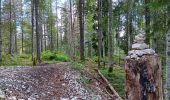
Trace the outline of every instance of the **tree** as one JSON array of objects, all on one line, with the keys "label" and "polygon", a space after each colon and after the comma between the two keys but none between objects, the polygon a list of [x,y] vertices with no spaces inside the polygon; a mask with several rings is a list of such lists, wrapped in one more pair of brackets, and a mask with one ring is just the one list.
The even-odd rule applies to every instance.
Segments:
[{"label": "tree", "polygon": [[2,57],[2,25],[1,18],[2,20],[1,16],[2,18],[1,13],[1,0],[0,1],[0,63],[1,65]]},{"label": "tree", "polygon": [[145,0],[145,18],[146,32],[146,43],[149,44],[150,44],[150,13],[149,6],[148,6],[150,2],[150,0]]},{"label": "tree", "polygon": [[100,0],[98,0],[98,27],[97,31],[98,45],[98,67],[102,66],[100,65],[102,52],[102,1]]},{"label": "tree", "polygon": [[83,60],[85,59],[84,54],[84,0],[80,0],[79,3],[79,16],[80,30],[80,59]]},{"label": "tree", "polygon": [[113,29],[112,31],[113,25],[113,19],[112,6],[112,0],[109,0],[108,4],[109,6],[109,18],[108,22],[109,20],[108,29],[108,34],[109,32],[108,37],[108,55],[109,65],[108,63],[109,68],[109,72],[112,72],[113,66],[113,45],[112,47],[113,43],[112,36],[113,38],[112,33]]},{"label": "tree", "polygon": [[168,14],[167,15],[168,17],[168,21],[167,19],[168,23],[167,25],[168,25],[167,39],[166,42],[167,40],[166,51],[166,89],[167,91],[166,96],[166,100],[169,100],[170,98],[170,17],[169,19],[170,13],[170,5],[169,4],[167,8]]},{"label": "tree", "polygon": [[32,36],[31,34],[32,38],[32,61],[34,61],[34,18],[35,8],[34,10],[35,6],[35,0],[32,0],[31,3],[31,14],[33,15],[31,15],[32,29]]},{"label": "tree", "polygon": [[35,12],[36,26],[36,45],[37,55],[37,59],[39,63],[41,62],[40,55],[41,52],[40,47],[40,39],[39,26],[39,14],[38,9],[39,11],[38,7],[39,9],[39,0],[35,0]]},{"label": "tree", "polygon": [[9,1],[10,11],[10,16],[9,14],[10,18],[10,30],[9,43],[9,54],[13,55],[12,54],[12,43],[13,43],[12,39],[13,41],[12,36],[13,38],[12,29],[12,4],[11,0]]}]

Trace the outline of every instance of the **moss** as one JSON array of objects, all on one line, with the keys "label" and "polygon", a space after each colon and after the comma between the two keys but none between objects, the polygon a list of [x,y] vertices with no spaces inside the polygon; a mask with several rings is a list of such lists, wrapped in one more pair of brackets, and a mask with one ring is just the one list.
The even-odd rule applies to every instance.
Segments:
[{"label": "moss", "polygon": [[118,66],[116,66],[113,68],[113,72],[109,73],[108,74],[108,70],[109,69],[105,68],[100,69],[101,72],[108,80],[113,86],[117,92],[122,96],[120,97],[124,97],[125,96],[124,87],[125,75],[125,71],[124,73],[123,69]]}]

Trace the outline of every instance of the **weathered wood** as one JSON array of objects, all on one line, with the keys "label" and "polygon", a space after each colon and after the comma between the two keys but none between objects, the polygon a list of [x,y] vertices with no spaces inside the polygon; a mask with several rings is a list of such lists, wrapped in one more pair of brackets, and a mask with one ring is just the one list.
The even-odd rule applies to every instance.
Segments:
[{"label": "weathered wood", "polygon": [[110,89],[116,97],[117,99],[115,100],[123,100],[115,90],[109,82],[102,74],[98,69],[97,71],[98,73],[102,79],[106,82]]},{"label": "weathered wood", "polygon": [[140,57],[135,58],[127,57],[125,61],[125,65],[126,79],[125,84],[126,100],[163,100],[162,83],[162,76],[161,78],[162,73],[162,69],[160,61],[159,56],[155,54],[151,54],[153,55],[144,55]]}]

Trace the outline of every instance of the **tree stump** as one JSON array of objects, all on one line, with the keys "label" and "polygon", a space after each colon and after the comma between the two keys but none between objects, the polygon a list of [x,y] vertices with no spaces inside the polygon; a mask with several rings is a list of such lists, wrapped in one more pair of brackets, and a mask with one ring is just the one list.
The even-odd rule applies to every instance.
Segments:
[{"label": "tree stump", "polygon": [[[163,100],[162,83],[162,71],[161,62],[158,55],[156,54],[154,50],[150,49],[147,48],[150,48],[146,45],[147,46],[143,46],[138,42],[136,42],[135,45],[136,46],[132,45],[132,47],[134,50],[129,51],[128,55],[125,59],[125,67],[126,77],[125,84],[126,100]],[[137,41],[139,40],[134,40]],[[142,40],[141,38],[140,40]],[[142,43],[143,45],[143,42]],[[141,46],[143,47],[140,47]]]}]

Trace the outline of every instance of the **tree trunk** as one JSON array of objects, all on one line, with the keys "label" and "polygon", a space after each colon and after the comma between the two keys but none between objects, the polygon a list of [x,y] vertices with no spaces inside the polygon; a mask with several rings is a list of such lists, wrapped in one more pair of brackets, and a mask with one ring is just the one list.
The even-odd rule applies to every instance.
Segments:
[{"label": "tree trunk", "polygon": [[14,11],[14,32],[15,38],[14,36],[15,44],[15,53],[17,54],[18,53],[17,40],[17,30],[16,19],[17,21],[16,17],[16,13]]},{"label": "tree trunk", "polygon": [[166,53],[167,51],[166,56],[166,100],[170,100],[170,27],[167,34],[167,46]]},{"label": "tree trunk", "polygon": [[150,2],[150,0],[145,0],[145,18],[146,32],[146,43],[150,45],[150,11],[148,5]]},{"label": "tree trunk", "polygon": [[[70,42],[69,45],[70,46],[69,49],[70,49],[70,56],[71,56],[71,58],[73,57],[74,54],[73,54],[73,14],[72,14],[72,0],[69,0],[69,3],[70,3],[70,19],[69,20],[70,20],[70,34],[69,34],[69,37],[70,39],[69,39],[69,42]],[[81,23],[80,26],[81,26]],[[80,0],[79,0],[80,1]],[[80,3],[80,2],[79,3]],[[80,13],[79,13],[80,14]]]},{"label": "tree trunk", "polygon": [[31,9],[32,17],[31,15],[32,27],[32,61],[34,61],[34,13],[35,9],[34,11],[35,4],[35,0],[32,0]]},{"label": "tree trunk", "polygon": [[99,8],[98,15],[98,32],[97,33],[98,37],[97,35],[98,41],[98,67],[99,67],[102,65],[100,64],[101,60],[102,48],[102,24],[101,26],[102,22],[102,1],[100,0],[98,0],[98,10]]},{"label": "tree trunk", "polygon": [[57,53],[59,50],[59,31],[58,18],[58,0],[56,0],[56,18],[57,30],[56,36],[57,46]]},{"label": "tree trunk", "polygon": [[23,29],[23,19],[24,21],[23,16],[23,0],[22,2],[22,12],[21,10],[22,14],[21,13],[22,17],[21,24],[21,29],[22,41],[21,40],[22,44],[22,54],[24,52],[23,47],[24,36],[23,33],[24,32]]},{"label": "tree trunk", "polygon": [[36,24],[36,41],[37,55],[37,59],[39,63],[41,62],[40,55],[40,39],[39,26],[38,27],[39,23],[39,19],[38,16],[39,18],[38,14],[39,16],[38,12],[39,4],[39,0],[35,0],[35,10]]},{"label": "tree trunk", "polygon": [[12,55],[12,41],[13,43],[12,38],[12,9],[11,5],[12,7],[11,0],[10,1],[9,3],[10,7],[10,30],[9,43],[9,54]]},{"label": "tree trunk", "polygon": [[167,35],[167,39],[166,42],[167,40],[166,51],[166,100],[170,100],[170,16],[169,18],[170,14],[170,5],[168,5],[167,10],[168,11],[167,16],[167,20],[168,24],[167,22],[168,30]]},{"label": "tree trunk", "polygon": [[80,0],[79,3],[79,13],[80,27],[80,59],[83,60],[85,59],[84,54],[84,0]]},{"label": "tree trunk", "polygon": [[109,33],[108,36],[108,57],[109,63],[108,64],[109,68],[109,72],[112,72],[113,66],[113,43],[112,36],[113,38],[112,33],[113,29],[112,31],[113,23],[112,24],[113,20],[112,6],[112,0],[109,0],[108,4],[109,2],[108,6],[109,4],[109,18],[108,22],[109,20],[108,33]]},{"label": "tree trunk", "polygon": [[[151,55],[144,55],[141,57],[131,58],[132,56],[126,58],[125,66],[126,78],[125,84],[126,100],[163,100],[162,83],[162,70],[161,63],[159,58],[160,57],[155,54]],[[131,55],[133,55],[138,52],[136,51],[134,51],[136,52]]]},{"label": "tree trunk", "polygon": [[0,64],[1,66],[2,56],[2,25],[1,18],[2,20],[1,16],[2,18],[1,13],[1,0],[0,1]]}]

